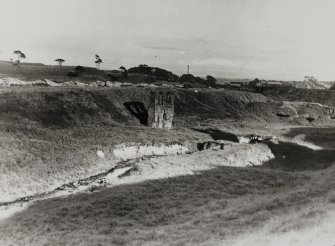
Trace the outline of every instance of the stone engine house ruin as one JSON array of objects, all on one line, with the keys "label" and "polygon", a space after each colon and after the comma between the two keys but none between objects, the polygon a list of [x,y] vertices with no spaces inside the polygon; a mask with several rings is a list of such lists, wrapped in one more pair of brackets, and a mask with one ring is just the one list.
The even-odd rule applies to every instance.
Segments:
[{"label": "stone engine house ruin", "polygon": [[172,128],[174,113],[174,97],[171,91],[167,90],[156,90],[151,92],[150,99],[150,103],[148,115],[149,116],[148,121],[148,126],[159,128],[171,129]]},{"label": "stone engine house ruin", "polygon": [[140,124],[145,125],[151,127],[158,128],[171,129],[173,124],[174,110],[174,96],[171,90],[160,90],[154,90],[150,92],[150,98],[144,102],[138,101],[125,102],[124,105],[127,110],[138,120]]}]

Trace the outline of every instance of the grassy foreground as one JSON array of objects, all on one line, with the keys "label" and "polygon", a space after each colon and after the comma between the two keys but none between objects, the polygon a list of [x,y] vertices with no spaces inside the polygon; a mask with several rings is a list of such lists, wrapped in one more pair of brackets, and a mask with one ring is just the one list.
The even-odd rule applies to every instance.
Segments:
[{"label": "grassy foreground", "polygon": [[[275,228],[276,232],[284,232],[288,230],[295,230],[309,225],[325,212],[322,208],[333,205],[335,201],[334,187],[335,183],[335,166],[331,166],[334,160],[322,159],[323,152],[314,151],[321,164],[320,167],[305,165],[306,159],[302,158],[300,162],[294,156],[302,150],[293,146],[289,149],[284,145],[270,146],[275,152],[277,157],[286,153],[288,163],[292,163],[292,169],[287,168],[281,159],[271,161],[262,167],[242,168],[221,167],[213,170],[201,172],[195,175],[172,178],[110,188],[95,193],[74,195],[69,197],[52,199],[38,202],[27,209],[0,223],[0,237],[4,244],[13,243],[19,245],[190,245],[199,244],[210,245],[225,244],[247,231],[251,231],[262,226],[270,219],[276,217],[284,217],[283,222],[279,222]],[[296,214],[288,220],[286,214]]]},{"label": "grassy foreground", "polygon": [[[16,244],[39,244],[48,243],[56,245],[97,245],[101,244],[106,245],[112,244],[119,245],[137,244],[152,242],[171,245],[179,245],[205,242],[214,237],[224,238],[252,228],[277,213],[297,204],[306,202],[307,198],[288,192],[310,177],[302,174],[289,174],[279,171],[232,168],[219,168],[215,170],[203,172],[197,175],[174,178],[164,180],[145,182],[140,184],[123,186],[107,189],[97,193],[76,195],[70,197],[47,200],[33,205],[23,212],[16,215],[0,225],[1,238],[11,240]],[[284,198],[278,199],[279,194]]]}]

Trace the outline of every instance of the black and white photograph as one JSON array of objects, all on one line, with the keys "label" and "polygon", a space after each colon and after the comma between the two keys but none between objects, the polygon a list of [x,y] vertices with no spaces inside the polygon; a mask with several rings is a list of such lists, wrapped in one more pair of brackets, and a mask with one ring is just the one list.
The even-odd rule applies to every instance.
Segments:
[{"label": "black and white photograph", "polygon": [[335,1],[330,0],[0,0],[0,246],[335,246]]}]

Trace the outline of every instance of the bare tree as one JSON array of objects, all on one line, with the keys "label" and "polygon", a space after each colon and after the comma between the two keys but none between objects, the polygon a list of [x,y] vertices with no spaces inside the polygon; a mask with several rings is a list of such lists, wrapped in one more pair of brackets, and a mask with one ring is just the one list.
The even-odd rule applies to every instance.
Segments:
[{"label": "bare tree", "polygon": [[61,65],[66,61],[64,59],[60,58],[59,58],[54,61],[58,62],[59,66],[63,66]]}]

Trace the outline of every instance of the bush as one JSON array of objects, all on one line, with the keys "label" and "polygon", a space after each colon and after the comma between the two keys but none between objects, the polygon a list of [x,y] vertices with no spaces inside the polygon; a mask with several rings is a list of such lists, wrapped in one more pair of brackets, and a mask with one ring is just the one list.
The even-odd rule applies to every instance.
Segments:
[{"label": "bush", "polygon": [[67,73],[67,76],[70,77],[78,77],[78,74],[75,72],[71,71]]},{"label": "bush", "polygon": [[74,70],[75,70],[76,73],[82,73],[86,71],[86,69],[82,66],[78,65],[80,66],[76,66]]},{"label": "bush", "polygon": [[136,67],[135,67],[128,69],[128,73],[131,74],[143,74],[151,77],[154,79],[164,80],[173,82],[178,81],[179,77],[179,76],[174,74],[170,71],[156,67],[151,67],[147,65],[143,64]]},{"label": "bush", "polygon": [[213,76],[209,75],[207,75],[206,78],[206,84],[210,86],[214,86],[215,85],[217,81]]},{"label": "bush", "polygon": [[190,74],[184,74],[179,78],[179,82],[183,83],[198,84],[198,85],[200,84],[206,86],[214,86],[216,84],[216,80],[213,76],[209,75],[207,75],[206,79],[204,79],[200,77],[195,77],[194,75]]},{"label": "bush", "polygon": [[110,79],[112,82],[117,81],[119,81],[120,78],[112,74],[107,74],[107,75]]}]

